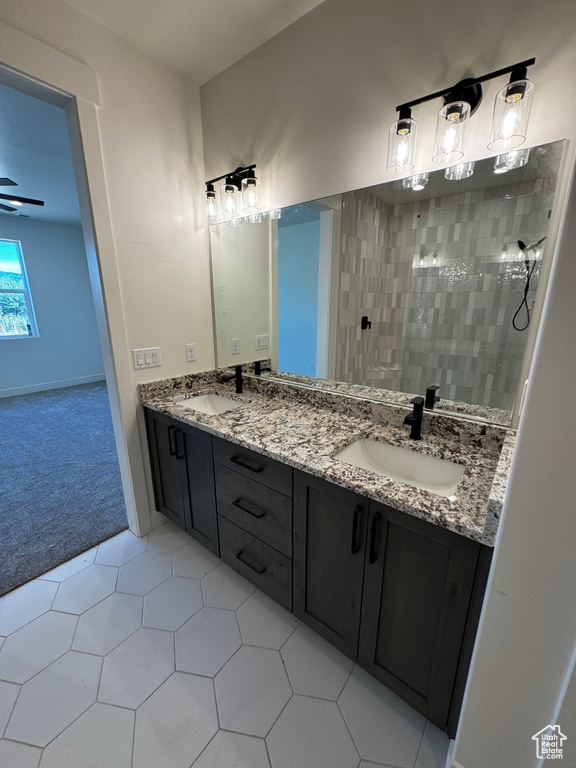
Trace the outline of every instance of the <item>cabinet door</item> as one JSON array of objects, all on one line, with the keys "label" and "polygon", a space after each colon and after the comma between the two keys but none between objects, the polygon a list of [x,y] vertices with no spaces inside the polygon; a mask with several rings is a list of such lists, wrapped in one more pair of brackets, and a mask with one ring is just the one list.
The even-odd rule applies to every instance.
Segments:
[{"label": "cabinet door", "polygon": [[147,429],[151,463],[156,509],[161,512],[170,520],[186,531],[187,504],[183,493],[182,474],[183,456],[177,452],[176,442],[178,426],[176,422],[170,418],[145,408]]},{"label": "cabinet door", "polygon": [[294,614],[353,660],[357,659],[368,505],[367,500],[352,492],[307,474],[294,472]]},{"label": "cabinet door", "polygon": [[447,724],[480,549],[480,545],[464,537],[377,503],[371,501],[368,549],[366,560],[359,653],[359,663],[373,675],[444,731]]},{"label": "cabinet door", "polygon": [[177,455],[185,457],[185,473],[184,492],[186,497],[187,517],[186,529],[188,533],[219,557],[218,529],[215,494],[214,471],[212,453],[212,440],[209,434],[200,430],[184,426],[176,433]]}]

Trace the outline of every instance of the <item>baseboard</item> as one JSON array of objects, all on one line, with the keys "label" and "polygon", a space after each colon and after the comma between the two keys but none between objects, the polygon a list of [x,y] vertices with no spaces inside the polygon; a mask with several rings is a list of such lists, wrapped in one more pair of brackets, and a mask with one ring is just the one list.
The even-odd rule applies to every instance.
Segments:
[{"label": "baseboard", "polygon": [[453,758],[453,754],[455,747],[455,741],[451,739],[449,747],[448,753],[445,765],[445,768],[462,768],[464,767]]},{"label": "baseboard", "polygon": [[0,390],[0,398],[3,398],[44,391],[60,388],[75,386],[80,384],[97,382],[105,380],[105,374],[103,373],[89,376],[50,382],[45,382],[26,386]]}]

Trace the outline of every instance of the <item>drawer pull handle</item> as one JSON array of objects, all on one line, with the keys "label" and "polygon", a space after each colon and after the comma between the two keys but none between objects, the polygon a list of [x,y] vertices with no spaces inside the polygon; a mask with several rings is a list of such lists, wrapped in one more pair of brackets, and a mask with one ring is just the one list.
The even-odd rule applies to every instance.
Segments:
[{"label": "drawer pull handle", "polygon": [[234,456],[230,458],[230,461],[244,468],[256,473],[262,472],[264,469],[264,467],[260,465],[254,464],[242,459],[238,456]]},{"label": "drawer pull handle", "polygon": [[378,556],[376,545],[378,528],[378,525],[381,519],[381,513],[375,513],[372,519],[371,532],[370,550],[369,557],[369,563],[373,565],[376,561]]},{"label": "drawer pull handle", "polygon": [[180,460],[185,458],[185,451],[184,434],[181,429],[176,429],[175,434],[176,458]]},{"label": "drawer pull handle", "polygon": [[247,566],[261,576],[267,570],[265,566],[258,567],[253,565],[247,560],[242,556],[245,550],[241,549],[236,553],[235,558],[239,560]]},{"label": "drawer pull handle", "polygon": [[174,425],[168,426],[168,430],[169,450],[170,456],[176,456],[176,446],[174,438],[174,432],[176,428]]},{"label": "drawer pull handle", "polygon": [[243,498],[239,497],[232,502],[234,506],[256,518],[256,519],[260,519],[264,517],[266,512],[261,510],[253,504],[251,509],[248,505],[248,502],[244,502],[245,506],[241,504],[242,499]]},{"label": "drawer pull handle", "polygon": [[359,518],[362,511],[362,505],[357,505],[354,511],[353,516],[353,526],[352,537],[351,554],[353,555],[357,554],[360,550],[360,543],[358,539]]}]

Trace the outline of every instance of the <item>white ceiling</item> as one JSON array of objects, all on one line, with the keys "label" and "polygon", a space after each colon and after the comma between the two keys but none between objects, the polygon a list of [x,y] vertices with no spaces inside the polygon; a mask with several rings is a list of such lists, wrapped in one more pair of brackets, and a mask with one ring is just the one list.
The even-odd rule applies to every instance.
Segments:
[{"label": "white ceiling", "polygon": [[[0,177],[7,177],[16,182],[19,186],[0,187],[0,192],[45,201],[44,207],[26,204],[14,212],[0,212],[4,216],[28,216],[35,219],[77,225],[81,224],[72,162],[64,113],[62,109],[0,84]],[[5,199],[0,202],[10,205]]]},{"label": "white ceiling", "polygon": [[190,77],[198,84],[204,83],[254,50],[320,4],[324,0],[164,0],[160,3],[156,0],[67,0],[68,4],[74,7],[166,66]]}]

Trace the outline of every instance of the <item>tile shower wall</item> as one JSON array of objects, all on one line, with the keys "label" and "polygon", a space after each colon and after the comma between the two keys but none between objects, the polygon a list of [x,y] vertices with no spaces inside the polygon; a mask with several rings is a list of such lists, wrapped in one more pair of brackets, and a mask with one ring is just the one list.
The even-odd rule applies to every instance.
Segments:
[{"label": "tile shower wall", "polygon": [[[336,366],[336,380],[395,390],[402,388],[402,376],[404,329],[407,319],[407,297],[409,293],[412,269],[410,260],[387,253],[387,224],[390,207],[366,189],[342,195],[342,247]],[[360,324],[361,315],[367,315],[372,324],[371,329],[361,331]]]},{"label": "tile shower wall", "polygon": [[[526,268],[516,241],[534,242],[546,234],[553,193],[537,181],[452,195],[390,207],[366,191],[343,195],[342,271],[338,336],[340,378],[345,381],[423,394],[427,384],[441,384],[440,395],[447,399],[512,409],[528,332],[515,331],[511,320],[524,295]],[[538,261],[533,271],[527,302],[532,309],[540,266]],[[372,330],[360,331],[359,318],[366,313],[372,321]],[[518,327],[526,324],[525,306],[516,318]]]}]

